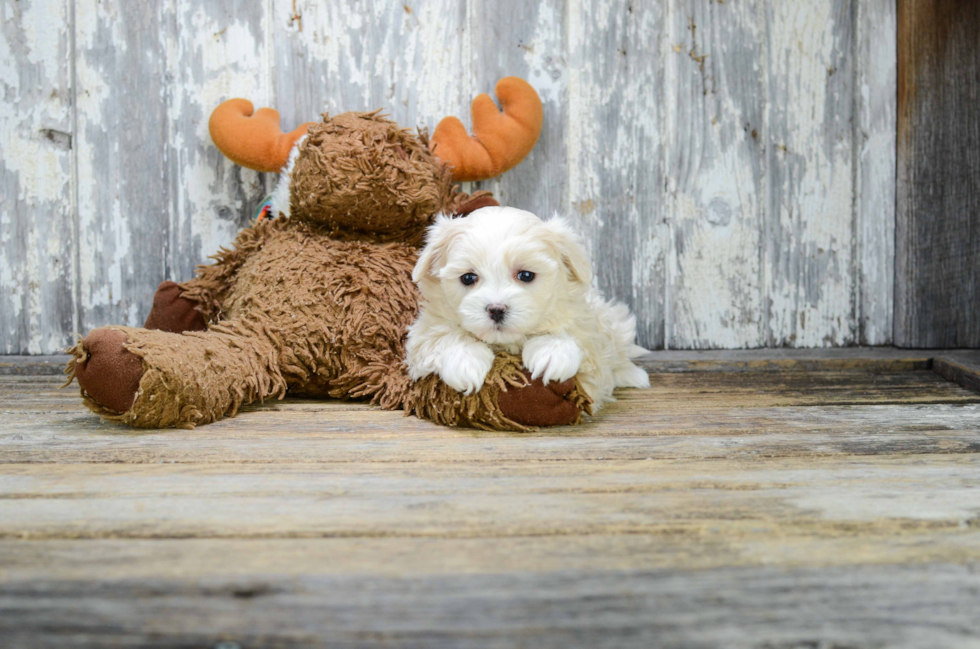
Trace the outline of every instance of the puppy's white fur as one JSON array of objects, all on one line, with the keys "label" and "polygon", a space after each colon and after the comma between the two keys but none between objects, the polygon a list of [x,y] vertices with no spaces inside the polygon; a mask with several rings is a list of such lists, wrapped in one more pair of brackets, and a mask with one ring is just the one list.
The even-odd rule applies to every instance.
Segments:
[{"label": "puppy's white fur", "polygon": [[[429,230],[427,242],[412,275],[422,294],[421,313],[407,333],[407,363],[414,380],[435,373],[454,389],[468,394],[480,390],[498,349],[519,353],[533,378],[562,381],[577,375],[582,388],[594,400],[594,411],[610,400],[615,387],[649,387],[649,375],[630,361],[647,351],[635,344],[635,320],[625,305],[605,301],[592,286],[592,268],[576,232],[560,217],[545,222],[529,212],[507,207],[484,207],[459,220],[440,215]],[[503,322],[495,322],[487,308],[505,308]],[[521,281],[521,270],[535,273],[532,282]],[[460,278],[471,273],[478,277],[469,287]]]}]

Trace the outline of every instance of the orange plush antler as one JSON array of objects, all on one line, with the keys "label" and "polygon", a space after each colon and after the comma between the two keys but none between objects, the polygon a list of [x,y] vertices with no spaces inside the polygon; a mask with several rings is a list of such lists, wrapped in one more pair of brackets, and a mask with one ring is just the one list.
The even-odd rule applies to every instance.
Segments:
[{"label": "orange plush antler", "polygon": [[289,133],[282,133],[279,112],[270,108],[263,108],[253,113],[253,103],[244,99],[231,99],[222,103],[213,111],[209,121],[209,131],[216,146],[223,154],[237,164],[257,171],[278,172],[287,164],[290,152],[296,141],[306,134],[307,128],[311,123],[306,123]]},{"label": "orange plush antler", "polygon": [[527,82],[517,77],[506,77],[497,82],[495,92],[503,108],[501,113],[487,94],[481,94],[472,102],[471,111],[474,136],[469,136],[459,119],[452,117],[444,118],[437,126],[431,138],[430,147],[441,160],[452,167],[454,180],[459,181],[481,180],[494,177],[516,166],[528,155],[537,141],[542,127],[543,111],[539,96]]}]

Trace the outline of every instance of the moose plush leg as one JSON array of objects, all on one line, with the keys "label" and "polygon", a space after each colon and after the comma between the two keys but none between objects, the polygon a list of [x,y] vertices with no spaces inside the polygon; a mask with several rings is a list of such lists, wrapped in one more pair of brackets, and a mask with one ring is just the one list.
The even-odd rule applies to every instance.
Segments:
[{"label": "moose plush leg", "polygon": [[499,352],[482,389],[473,395],[464,395],[451,388],[433,375],[424,378],[413,385],[407,398],[406,410],[443,425],[472,427],[493,430],[527,431],[533,427],[575,424],[580,421],[582,413],[590,411],[591,400],[577,388],[574,379],[561,383],[553,382],[544,386],[540,379],[531,382],[518,356]]},{"label": "moose plush leg", "polygon": [[104,418],[142,428],[193,427],[236,413],[241,405],[269,397],[280,397],[285,394],[286,384],[278,368],[278,353],[274,345],[254,333],[243,335],[236,330],[236,323],[216,325],[211,331],[180,334],[125,327],[106,327],[95,330],[71,350],[72,357],[66,370],[67,375],[78,380],[85,405]]},{"label": "moose plush leg", "polygon": [[157,330],[175,333],[181,333],[189,331],[206,331],[206,323],[199,307],[199,303],[184,296],[184,289],[176,283],[171,281],[164,281],[159,286],[155,294],[151,311],[144,325],[146,329]]}]

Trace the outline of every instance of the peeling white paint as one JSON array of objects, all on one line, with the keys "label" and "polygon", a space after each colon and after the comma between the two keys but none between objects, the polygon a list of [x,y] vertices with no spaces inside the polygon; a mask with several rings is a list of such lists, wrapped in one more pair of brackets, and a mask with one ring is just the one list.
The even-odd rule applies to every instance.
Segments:
[{"label": "peeling white paint", "polygon": [[68,3],[61,0],[35,0],[23,3],[23,18],[21,22],[24,32],[24,41],[27,46],[25,59],[31,63],[40,66],[44,78],[55,80],[63,70],[63,62],[54,54],[64,49],[65,39],[64,26],[68,24]]},{"label": "peeling white paint", "polygon": [[[114,273],[111,269],[114,260],[106,257],[103,236],[113,236],[116,240],[126,224],[106,223],[106,216],[111,215],[114,221],[119,219],[119,210],[100,202],[100,184],[95,172],[107,161],[93,159],[94,152],[87,146],[92,133],[106,133],[103,110],[112,100],[111,79],[109,74],[89,58],[76,52],[75,58],[77,89],[76,93],[77,109],[75,145],[80,161],[77,169],[78,219],[81,239],[79,243],[79,283],[86,309],[111,305],[111,294],[119,295],[121,289],[118,262]],[[76,7],[76,43],[81,51],[101,48],[99,30],[107,25],[111,30],[113,45],[117,53],[125,55],[126,43],[121,34],[123,27],[110,5],[80,2]],[[115,282],[102,280],[106,268],[110,278],[115,276]],[[86,327],[96,326],[100,323],[85,323]]]},{"label": "peeling white paint", "polygon": [[[583,54],[587,43],[586,26],[594,19],[585,13],[587,3],[583,0],[569,0],[568,37],[571,60],[568,69],[568,130],[566,134],[568,190],[571,217],[579,222],[584,230],[594,230],[601,226],[601,216],[594,208],[595,200],[599,198],[596,176],[592,172],[593,162],[599,155],[598,146],[599,133],[594,114],[599,101],[599,85],[589,72],[591,67]],[[586,243],[591,244],[593,239],[587,236]]]},{"label": "peeling white paint", "polygon": [[523,57],[528,69],[527,79],[534,87],[545,104],[557,105],[564,97],[565,86],[563,76],[567,71],[565,64],[565,55],[561,46],[562,33],[560,17],[554,6],[548,3],[541,3],[534,29],[533,40],[523,46]]},{"label": "peeling white paint", "polygon": [[243,224],[240,215],[252,213],[266,186],[261,176],[252,171],[239,169],[215,150],[211,142],[207,124],[210,113],[220,102],[233,97],[246,97],[258,108],[276,105],[265,69],[273,49],[264,41],[272,18],[263,8],[250,15],[231,14],[217,5],[179,0],[174,10],[178,21],[193,28],[180,30],[165,43],[169,68],[174,70],[175,81],[168,93],[167,118],[172,134],[176,156],[173,173],[177,179],[172,207],[170,266],[173,279],[180,280],[190,274],[201,257],[231,243]]},{"label": "peeling white paint", "polygon": [[[196,265],[233,238],[275,179],[233,166],[212,147],[206,120],[218,102],[236,95],[281,110],[286,129],[321,113],[383,108],[402,124],[432,127],[444,116],[457,115],[469,126],[469,102],[507,74],[523,75],[539,90],[546,112],[541,142],[520,169],[467,189],[490,188],[506,203],[542,212],[566,212],[588,236],[600,287],[635,306],[646,343],[678,347],[813,346],[890,341],[894,229],[894,9],[866,0],[713,2],[706,0],[632,3],[622,0],[545,0],[534,4],[436,0],[360,5],[279,0],[244,5],[218,1],[169,0],[152,6],[117,0],[74,0],[76,52],[70,52],[69,0],[25,0],[0,6],[4,29],[0,36],[0,95],[19,99],[0,103],[0,352],[55,352],[69,340],[66,322],[78,317],[84,329],[113,322],[140,324],[160,279],[185,279]],[[71,187],[72,155],[60,133],[70,135],[77,166],[77,186]],[[72,248],[73,218],[81,238]],[[74,61],[76,86],[72,89],[69,62]]]},{"label": "peeling white paint", "polygon": [[206,116],[223,100],[234,97],[249,98],[257,108],[272,105],[271,89],[266,87],[259,73],[262,69],[266,49],[263,43],[255,38],[250,26],[237,20],[221,21],[211,16],[197,3],[180,2],[177,10],[182,22],[190,23],[190,29],[179,30],[178,37],[168,42],[175,70],[182,69],[172,95],[174,99],[168,109],[169,119],[175,123],[180,121],[187,106],[192,104],[204,118],[197,121],[197,129],[191,133],[181,133],[181,137],[194,137],[196,143],[209,141]]},{"label": "peeling white paint", "polygon": [[858,257],[855,261],[859,270],[859,307],[862,344],[873,345],[889,344],[892,340],[894,293],[896,165],[897,108],[895,98],[897,66],[897,20],[895,3],[870,0],[860,0],[857,4],[857,79],[860,86],[855,118],[855,147],[859,147],[856,174]]},{"label": "peeling white paint", "polygon": [[672,6],[668,67],[677,98],[670,111],[667,179],[670,195],[671,244],[668,263],[670,316],[667,322],[667,345],[672,348],[758,347],[764,344],[762,287],[760,281],[765,199],[763,125],[766,96],[765,78],[764,13],[758,3],[719,5],[676,1]]},{"label": "peeling white paint", "polygon": [[835,86],[849,87],[851,74],[849,2],[769,3],[769,140],[770,220],[777,228],[769,233],[765,293],[769,300],[769,344],[814,347],[854,343],[857,326],[853,303],[855,280],[852,249],[853,225],[853,183],[849,96],[839,98],[828,95]]},{"label": "peeling white paint", "polygon": [[66,0],[27,0],[0,5],[0,144],[0,353],[53,353],[69,342],[68,330],[75,307],[70,289],[72,277],[71,222],[70,81],[66,30],[68,7]]}]

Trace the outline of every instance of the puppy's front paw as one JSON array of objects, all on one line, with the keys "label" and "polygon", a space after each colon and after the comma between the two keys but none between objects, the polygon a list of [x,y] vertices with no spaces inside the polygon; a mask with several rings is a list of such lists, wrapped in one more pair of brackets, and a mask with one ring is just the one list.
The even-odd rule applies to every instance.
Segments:
[{"label": "puppy's front paw", "polygon": [[440,376],[445,383],[454,389],[468,395],[480,390],[493,364],[494,354],[490,347],[481,343],[472,343],[458,346],[445,352]]},{"label": "puppy's front paw", "polygon": [[582,358],[581,350],[572,338],[566,335],[554,336],[546,335],[533,338],[524,345],[522,356],[523,364],[531,373],[532,379],[541,378],[545,384],[554,381],[564,381],[575,376],[579,369]]}]

